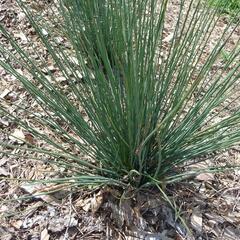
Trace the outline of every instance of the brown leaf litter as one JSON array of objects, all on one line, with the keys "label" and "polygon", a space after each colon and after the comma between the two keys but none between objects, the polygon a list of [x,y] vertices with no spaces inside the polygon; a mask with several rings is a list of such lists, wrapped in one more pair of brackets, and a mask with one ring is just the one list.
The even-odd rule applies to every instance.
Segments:
[{"label": "brown leaf litter", "polygon": [[[160,239],[166,240],[195,239],[207,239],[238,240],[240,235],[240,170],[235,170],[229,173],[219,174],[207,173],[199,174],[196,178],[188,182],[174,185],[167,188],[169,198],[178,208],[180,212],[174,212],[154,189],[147,191],[135,192],[131,191],[123,193],[110,189],[103,189],[99,190],[85,189],[74,192],[71,186],[44,185],[39,183],[31,184],[14,180],[8,178],[22,178],[30,180],[54,178],[58,176],[59,169],[48,164],[49,160],[44,154],[36,156],[44,160],[41,162],[33,160],[37,154],[30,154],[23,151],[21,159],[12,155],[8,157],[0,153],[0,219],[0,240],[13,240],[17,239],[42,240],[54,239],[58,240],[75,239]],[[28,24],[24,15],[17,6],[15,0],[0,0],[0,21],[19,39],[21,46],[31,52],[31,42],[35,43],[39,50],[39,55],[46,58],[47,54],[41,46],[33,30]],[[38,114],[44,114],[35,102],[14,77],[8,75],[4,70],[0,68],[0,97],[9,103],[4,102],[11,113],[19,116],[27,121],[32,123],[32,116],[19,109],[17,106],[26,107]],[[24,140],[33,145],[41,146],[41,142],[36,140],[33,136],[22,129],[14,122],[2,117],[0,121],[0,142],[7,139],[18,145],[24,145]],[[213,164],[240,163],[240,147],[235,147],[227,152],[211,156],[204,164]],[[168,26],[165,33],[164,44],[168,44],[172,37],[172,23],[175,18],[179,1],[172,1],[167,22]],[[36,11],[42,11],[47,8],[48,1],[28,1]],[[48,68],[51,72],[57,76],[58,81],[64,85],[65,78],[61,77],[49,58]],[[223,17],[219,22],[215,34],[217,38],[218,31],[225,27],[227,20]],[[232,42],[236,41],[240,34],[238,29],[233,36]],[[184,219],[192,234],[188,233],[180,217]],[[208,51],[214,43],[213,38],[209,43]],[[40,131],[45,132],[42,126],[36,126]],[[17,71],[25,71],[20,68],[16,64]],[[65,44],[63,39],[59,39],[60,44]],[[43,28],[43,34],[48,34],[47,30]],[[24,194],[28,194],[28,198],[21,198]],[[0,40],[7,44],[4,39],[0,36]],[[13,154],[21,150],[12,150]],[[231,50],[231,40],[229,47]]]}]

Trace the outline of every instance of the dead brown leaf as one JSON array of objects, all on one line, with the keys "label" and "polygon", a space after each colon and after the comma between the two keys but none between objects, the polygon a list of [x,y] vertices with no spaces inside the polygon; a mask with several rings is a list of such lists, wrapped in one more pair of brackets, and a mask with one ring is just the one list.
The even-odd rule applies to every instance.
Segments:
[{"label": "dead brown leaf", "polygon": [[11,223],[10,224],[14,227],[18,229],[20,229],[23,223],[23,221],[19,220],[13,220],[9,222]]},{"label": "dead brown leaf", "polygon": [[210,173],[202,173],[196,176],[196,180],[201,181],[213,181],[214,179],[214,174]]},{"label": "dead brown leaf", "polygon": [[191,217],[191,224],[194,229],[198,232],[201,232],[202,230],[202,226],[203,222],[202,215],[200,212],[193,212],[192,216]]},{"label": "dead brown leaf", "polygon": [[23,144],[25,139],[25,136],[22,129],[15,129],[13,133],[9,136],[9,139],[20,144]]},{"label": "dead brown leaf", "polygon": [[40,239],[41,240],[49,240],[50,238],[50,234],[49,236],[48,231],[46,228],[41,232]]},{"label": "dead brown leaf", "polygon": [[11,174],[5,169],[7,168],[0,167],[0,176],[8,176]]}]

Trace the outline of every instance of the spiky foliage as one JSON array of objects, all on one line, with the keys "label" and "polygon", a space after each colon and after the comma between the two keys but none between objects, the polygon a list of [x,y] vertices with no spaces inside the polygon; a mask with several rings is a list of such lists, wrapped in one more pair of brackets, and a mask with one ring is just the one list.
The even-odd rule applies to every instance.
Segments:
[{"label": "spiky foliage", "polygon": [[[228,59],[216,72],[213,68],[232,34],[239,25],[229,24],[219,36],[211,52],[207,54],[208,43],[218,21],[217,13],[199,2],[181,0],[172,38],[165,38],[165,23],[168,4],[168,0],[96,0],[90,1],[68,0],[59,0],[56,5],[59,13],[52,20],[60,33],[67,37],[70,44],[71,53],[54,42],[56,34],[56,28],[49,32],[48,36],[43,34],[41,25],[25,5],[19,3],[55,64],[67,80],[68,85],[67,90],[62,87],[42,59],[42,68],[17,43],[8,31],[1,27],[1,31],[15,49],[14,54],[1,47],[1,51],[11,61],[0,61],[1,66],[17,78],[45,111],[47,117],[34,116],[36,121],[48,128],[57,135],[64,137],[64,141],[73,145],[92,160],[87,159],[70,151],[49,136],[38,132],[34,127],[21,121],[19,123],[35,136],[43,140],[55,150],[32,147],[27,150],[44,153],[56,159],[55,163],[63,166],[73,172],[73,179],[80,184],[116,184],[124,186],[130,183],[137,187],[152,182],[170,182],[178,180],[192,173],[185,172],[181,173],[181,169],[192,160],[218,150],[222,150],[240,142],[240,112],[239,105],[231,110],[231,114],[217,121],[222,112],[239,99],[239,94],[224,104],[239,82],[239,48],[233,49]],[[18,63],[33,76],[34,81],[15,70],[13,62]],[[1,111],[11,118],[17,119],[2,106]],[[77,60],[77,64],[72,63],[73,55]],[[47,71],[50,78],[43,73],[43,68]],[[80,78],[79,71],[84,78]]]},{"label": "spiky foliage", "polygon": [[211,7],[212,6],[218,8],[220,12],[225,13],[227,13],[233,15],[239,14],[238,15],[237,17],[239,17],[240,5],[240,1],[238,0],[208,0],[208,1]]}]

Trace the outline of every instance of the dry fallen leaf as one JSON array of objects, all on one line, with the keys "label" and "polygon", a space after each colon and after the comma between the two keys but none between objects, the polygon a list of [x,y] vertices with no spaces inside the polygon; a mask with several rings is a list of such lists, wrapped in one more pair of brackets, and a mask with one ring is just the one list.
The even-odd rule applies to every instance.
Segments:
[{"label": "dry fallen leaf", "polygon": [[9,125],[9,121],[7,119],[1,118],[0,119],[0,128],[1,126],[1,125],[6,126],[8,127]]},{"label": "dry fallen leaf", "polygon": [[0,176],[8,176],[11,174],[4,168],[0,167]]},{"label": "dry fallen leaf", "polygon": [[0,167],[4,165],[8,162],[8,158],[5,156],[1,158],[0,161]]},{"label": "dry fallen leaf", "polygon": [[17,38],[20,38],[22,43],[24,44],[28,43],[28,40],[26,36],[23,32],[18,32],[20,33],[16,33],[13,35]]},{"label": "dry fallen leaf", "polygon": [[10,221],[10,224],[14,227],[18,229],[20,229],[23,223],[21,220],[12,220],[14,221]]},{"label": "dry fallen leaf", "polygon": [[43,28],[42,30],[42,34],[45,36],[49,35],[48,34],[47,30]]},{"label": "dry fallen leaf", "polygon": [[3,204],[0,208],[0,213],[8,212],[9,210],[8,206],[4,205]]},{"label": "dry fallen leaf", "polygon": [[45,228],[41,233],[40,240],[49,240],[50,239],[50,235],[48,234],[48,230]]},{"label": "dry fallen leaf", "polygon": [[34,197],[38,199],[42,199],[44,201],[50,204],[58,206],[60,203],[61,202],[50,194],[51,192],[56,190],[59,188],[60,191],[61,189],[61,185],[57,186],[52,186],[50,187],[44,186],[41,184],[22,184],[21,187],[23,190],[30,194]]},{"label": "dry fallen leaf", "polygon": [[33,145],[36,144],[36,140],[34,139],[33,135],[27,132],[25,132],[21,129],[15,129],[13,133],[9,136],[9,139],[17,143],[21,144],[25,142],[28,142]]},{"label": "dry fallen leaf", "polygon": [[86,199],[86,200],[82,202],[82,207],[85,212],[88,212],[91,208],[91,199]]},{"label": "dry fallen leaf", "polygon": [[13,133],[9,136],[9,139],[20,144],[24,143],[25,137],[25,136],[22,130],[20,129],[15,129]]},{"label": "dry fallen leaf", "polygon": [[44,203],[40,201],[38,201],[32,205],[30,205],[22,212],[23,216],[28,217],[32,216],[38,209],[39,208],[45,205],[44,204]]},{"label": "dry fallen leaf", "polygon": [[0,98],[5,98],[11,91],[9,89],[5,89],[0,95]]},{"label": "dry fallen leaf", "polygon": [[64,230],[65,228],[70,227],[74,227],[78,225],[78,220],[73,217],[75,216],[66,216],[64,217],[60,217],[51,219],[49,225],[48,229],[53,232],[60,232]]},{"label": "dry fallen leaf", "polygon": [[36,140],[34,139],[33,135],[29,133],[25,133],[24,136],[25,136],[25,140],[31,144],[33,145],[36,144]]},{"label": "dry fallen leaf", "polygon": [[62,82],[66,81],[66,78],[63,76],[58,76],[60,77],[56,77],[56,81],[58,82]]},{"label": "dry fallen leaf", "polygon": [[173,39],[174,35],[174,33],[169,34],[165,39],[164,37],[163,42],[169,42]]},{"label": "dry fallen leaf", "polygon": [[4,231],[1,231],[1,228],[0,230],[0,240],[9,240],[13,239],[12,236],[13,238],[12,234]]},{"label": "dry fallen leaf", "polygon": [[19,12],[18,15],[18,20],[21,21],[26,17],[24,13],[23,12]]},{"label": "dry fallen leaf", "polygon": [[214,179],[214,174],[210,173],[202,173],[196,176],[196,180],[201,181],[213,181]]},{"label": "dry fallen leaf", "polygon": [[95,196],[95,193],[91,201],[91,209],[93,213],[96,213],[101,206],[103,202],[103,194],[100,190]]},{"label": "dry fallen leaf", "polygon": [[193,212],[192,216],[191,217],[191,224],[194,229],[199,232],[203,231],[202,230],[203,219],[202,218],[202,214],[198,212]]},{"label": "dry fallen leaf", "polygon": [[99,191],[96,195],[95,193],[94,196],[91,196],[87,198],[83,199],[79,199],[75,204],[75,206],[82,208],[85,212],[87,212],[91,210],[92,213],[96,213],[99,209],[103,203],[104,195],[103,197],[104,193],[103,191]]}]

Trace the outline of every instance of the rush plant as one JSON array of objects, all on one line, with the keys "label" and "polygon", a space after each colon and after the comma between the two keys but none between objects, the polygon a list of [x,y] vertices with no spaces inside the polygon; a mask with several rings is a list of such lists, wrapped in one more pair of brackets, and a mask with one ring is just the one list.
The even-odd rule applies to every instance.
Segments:
[{"label": "rush plant", "polygon": [[[170,183],[196,174],[200,171],[215,171],[223,168],[208,168],[195,171],[185,169],[193,163],[214,152],[223,150],[240,143],[240,119],[239,92],[237,88],[239,84],[239,38],[226,61],[221,61],[221,55],[233,33],[239,27],[239,23],[229,23],[222,33],[217,32],[218,37],[209,52],[209,43],[219,19],[215,10],[210,9],[200,1],[179,1],[177,16],[172,33],[166,32],[169,0],[57,0],[52,9],[54,16],[48,25],[47,34],[42,31],[43,22],[36,17],[29,7],[20,1],[18,2],[58,70],[66,80],[67,85],[63,87],[42,57],[38,62],[15,40],[7,29],[1,26],[1,32],[11,44],[14,51],[8,51],[2,43],[0,51],[3,57],[0,64],[3,68],[18,79],[41,107],[45,115],[34,114],[35,121],[62,139],[62,143],[50,135],[39,132],[34,125],[19,119],[6,109],[1,99],[1,114],[18,121],[20,126],[46,143],[47,148],[32,146],[11,146],[28,151],[48,154],[53,164],[57,164],[68,170],[60,182],[71,182],[77,185],[99,185],[103,184],[118,185],[124,188],[130,184],[135,187],[158,183]],[[63,36],[67,42],[67,47],[59,45],[56,36]],[[8,155],[9,144],[3,143],[4,153]],[[15,69],[16,64],[25,70],[25,75]],[[76,150],[72,151],[65,144],[70,144]],[[229,114],[221,114],[230,109]]]},{"label": "rush plant", "polygon": [[239,19],[240,5],[240,1],[238,0],[208,0],[210,6],[215,7],[222,13],[227,13],[233,15],[233,16],[237,14],[239,16],[237,16]]}]

